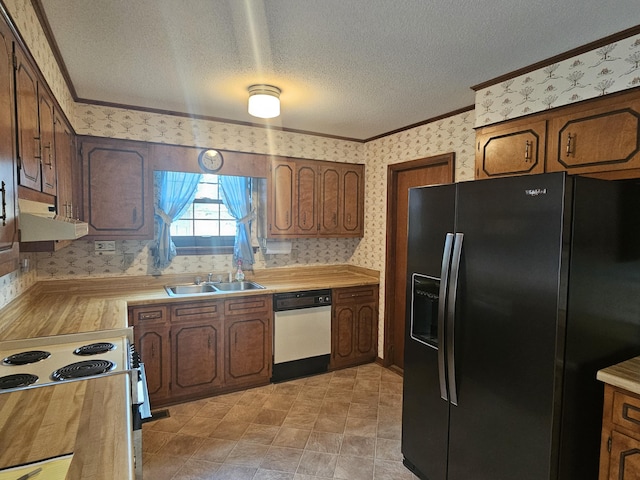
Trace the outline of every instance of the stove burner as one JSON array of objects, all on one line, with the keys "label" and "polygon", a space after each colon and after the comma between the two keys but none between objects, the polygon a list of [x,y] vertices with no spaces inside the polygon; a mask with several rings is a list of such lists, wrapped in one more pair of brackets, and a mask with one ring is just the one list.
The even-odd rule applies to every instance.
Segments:
[{"label": "stove burner", "polygon": [[30,351],[20,352],[9,356],[3,359],[3,364],[8,365],[24,365],[38,362],[47,358],[51,355],[49,352],[43,351],[36,350]]},{"label": "stove burner", "polygon": [[112,361],[96,359],[94,360],[89,360],[73,363],[56,370],[52,373],[51,378],[56,381],[86,377],[102,374],[111,370],[116,366]]},{"label": "stove burner", "polygon": [[115,349],[116,345],[112,343],[108,342],[101,342],[82,346],[76,349],[72,352],[77,355],[86,356],[105,353]]},{"label": "stove burner", "polygon": [[15,388],[21,387],[25,387],[34,383],[38,380],[38,377],[35,375],[24,373],[19,373],[0,377],[0,390],[10,389]]}]

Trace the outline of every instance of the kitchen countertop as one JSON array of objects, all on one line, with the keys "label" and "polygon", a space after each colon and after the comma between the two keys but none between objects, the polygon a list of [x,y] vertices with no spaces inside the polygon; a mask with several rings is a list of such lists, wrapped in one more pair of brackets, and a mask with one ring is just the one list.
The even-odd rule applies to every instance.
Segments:
[{"label": "kitchen countertop", "polygon": [[633,393],[640,395],[640,357],[635,357],[618,364],[602,369],[597,372],[597,379],[610,385],[621,388]]},{"label": "kitchen countertop", "polygon": [[0,468],[33,462],[74,452],[67,479],[93,479],[107,480],[132,478],[131,441],[129,411],[129,374],[118,374],[89,380],[77,381],[52,386],[27,389],[12,393],[0,394]]},{"label": "kitchen countertop", "polygon": [[[29,462],[74,451],[68,478],[106,480],[131,478],[130,439],[130,414],[128,404],[128,373],[9,393],[0,394],[0,468],[19,463]],[[127,326],[127,306],[223,299],[232,296],[261,295],[293,291],[361,286],[379,284],[379,275],[376,271],[350,266],[325,266],[272,269],[246,273],[246,279],[261,283],[267,289],[219,293],[211,295],[169,297],[163,285],[192,283],[196,275],[127,277],[72,280],[42,281],[0,310],[0,341],[123,328]],[[206,278],[206,273],[197,275]]]},{"label": "kitchen countertop", "polygon": [[[218,299],[234,296],[260,295],[294,291],[379,284],[379,272],[352,266],[322,266],[317,267],[283,268],[258,271],[246,274],[246,279],[255,281],[266,287],[265,289],[218,293],[205,295],[170,297],[164,289],[164,285],[192,283],[196,275],[127,277],[50,281],[39,282],[1,310],[0,341],[121,328],[127,326],[127,306],[184,302]],[[200,277],[207,278],[204,272]]]}]

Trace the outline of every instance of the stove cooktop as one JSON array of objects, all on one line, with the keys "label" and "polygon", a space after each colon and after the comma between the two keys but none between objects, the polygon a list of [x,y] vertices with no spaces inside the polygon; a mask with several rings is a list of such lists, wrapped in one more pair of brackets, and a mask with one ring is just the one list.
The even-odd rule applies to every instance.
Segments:
[{"label": "stove cooktop", "polygon": [[96,332],[92,332],[0,342],[0,394],[18,390],[77,380],[83,380],[100,376],[130,372],[130,347],[131,329],[122,329]]}]

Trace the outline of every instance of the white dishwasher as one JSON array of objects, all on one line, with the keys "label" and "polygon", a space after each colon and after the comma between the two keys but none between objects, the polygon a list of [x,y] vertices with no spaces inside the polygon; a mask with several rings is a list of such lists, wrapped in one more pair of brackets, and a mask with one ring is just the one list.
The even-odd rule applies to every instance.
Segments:
[{"label": "white dishwasher", "polygon": [[274,312],[273,359],[272,381],[276,382],[327,371],[331,352],[331,290],[314,290],[308,291],[274,294],[273,300]]}]

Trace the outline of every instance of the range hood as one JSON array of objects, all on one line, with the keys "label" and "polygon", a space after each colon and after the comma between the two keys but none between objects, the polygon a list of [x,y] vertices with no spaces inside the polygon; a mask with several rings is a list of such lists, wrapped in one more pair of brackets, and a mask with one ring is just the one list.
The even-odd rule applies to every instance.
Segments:
[{"label": "range hood", "polygon": [[55,208],[53,205],[22,199],[18,199],[19,209],[19,224],[21,233],[20,242],[26,242],[60,240],[71,240],[79,238],[88,234],[88,224],[84,222],[55,214]]}]

